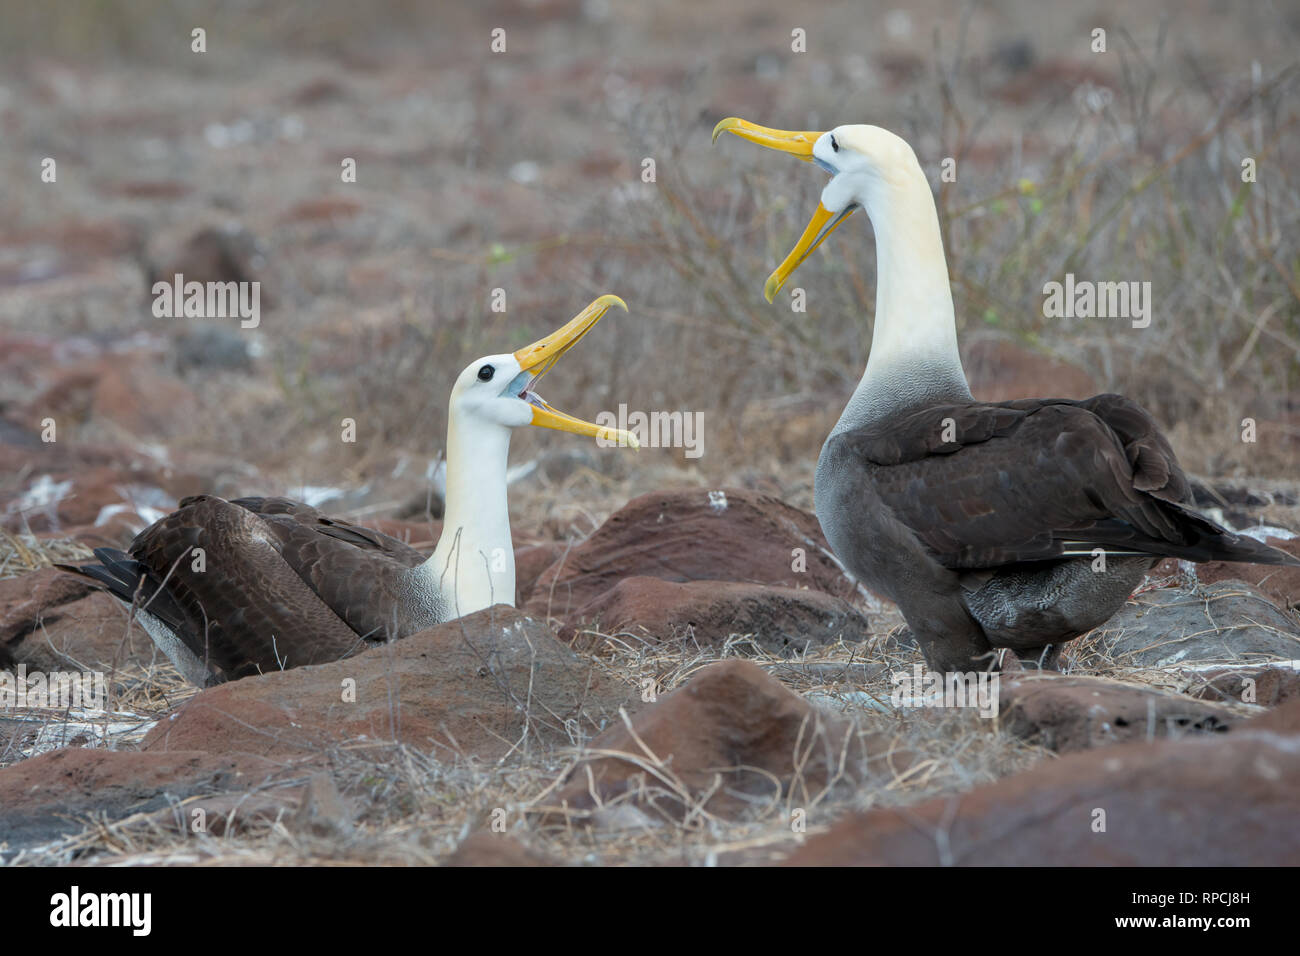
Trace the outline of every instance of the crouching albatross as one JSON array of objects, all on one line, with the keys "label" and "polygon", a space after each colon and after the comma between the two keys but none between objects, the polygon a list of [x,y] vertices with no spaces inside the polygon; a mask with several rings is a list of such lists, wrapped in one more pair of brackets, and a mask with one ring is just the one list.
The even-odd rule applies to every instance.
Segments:
[{"label": "crouching albatross", "polygon": [[518,351],[479,358],[458,375],[451,392],[448,417],[446,494],[443,532],[430,557],[391,537],[327,517],[310,506],[282,498],[224,499],[206,494],[181,500],[179,509],[139,533],[126,553],[108,548],[95,549],[100,563],[62,569],[91,578],[134,610],[143,628],[189,682],[205,686],[267,671],[340,659],[374,643],[403,636],[499,603],[514,603],[515,570],[507,501],[507,458],[512,429],[529,424],[636,445],[632,434],[583,421],[553,409],[533,391],[539,379],[615,305],[627,310],[621,298],[605,294],[558,331]]},{"label": "crouching albatross", "polygon": [[814,163],[831,175],[814,215],[794,248],[765,282],[769,303],[798,266],[857,208],[865,209],[876,234],[877,280],[874,333],[865,373],[821,451],[815,476],[815,511],[833,551],[865,585],[897,603],[933,669],[967,671],[995,648],[1010,648],[1023,657],[1051,658],[1048,650],[1105,622],[1120,608],[1148,570],[1163,557],[1299,565],[1291,555],[1223,528],[1189,508],[1190,485],[1151,414],[1121,395],[1105,394],[1084,400],[1030,399],[985,404],[973,398],[959,358],[952,298],[937,212],[929,184],[909,144],[878,126],[845,125],[826,132],[780,131],[729,117],[716,126],[713,139],[726,132]]}]

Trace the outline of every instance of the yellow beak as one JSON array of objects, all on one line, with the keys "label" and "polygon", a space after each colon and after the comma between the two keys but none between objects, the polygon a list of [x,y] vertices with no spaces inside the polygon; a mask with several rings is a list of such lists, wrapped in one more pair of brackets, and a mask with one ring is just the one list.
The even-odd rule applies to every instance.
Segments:
[{"label": "yellow beak", "polygon": [[532,376],[521,395],[532,407],[532,425],[550,428],[603,439],[624,446],[639,448],[639,441],[630,432],[585,421],[556,410],[531,391],[543,375],[598,322],[611,306],[617,306],[627,312],[627,307],[622,299],[614,295],[604,295],[593,302],[578,315],[560,329],[515,352],[514,356],[522,371],[531,372]]},{"label": "yellow beak", "polygon": [[[838,213],[833,213],[820,204],[795,246],[786,258],[767,279],[764,290],[765,299],[770,303],[795,270],[857,207],[852,205]],[[783,131],[760,126],[732,116],[719,122],[713,132],[713,142],[724,132],[729,132],[762,146],[791,154],[804,161],[812,161],[814,144],[823,133],[812,131]]]},{"label": "yellow beak", "polygon": [[813,148],[818,138],[824,134],[814,131],[785,131],[759,126],[739,118],[732,117],[723,120],[716,125],[712,135],[713,143],[724,132],[729,132],[762,146],[792,154],[805,161],[811,161],[813,157]]},{"label": "yellow beak", "polygon": [[789,277],[798,267],[858,206],[851,205],[838,213],[833,213],[819,202],[817,208],[800,238],[786,258],[771,274],[766,281],[764,289],[765,298],[770,303]]}]

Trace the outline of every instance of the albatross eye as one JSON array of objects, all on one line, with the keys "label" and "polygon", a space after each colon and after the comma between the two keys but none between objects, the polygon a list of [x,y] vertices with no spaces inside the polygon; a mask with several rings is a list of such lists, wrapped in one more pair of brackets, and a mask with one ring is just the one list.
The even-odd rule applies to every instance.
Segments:
[{"label": "albatross eye", "polygon": [[486,364],[478,370],[477,376],[479,380],[484,382],[491,381],[495,373],[494,367],[490,364]]},{"label": "albatross eye", "polygon": [[831,145],[834,152],[838,152],[840,148],[836,139],[832,133],[830,140]]}]

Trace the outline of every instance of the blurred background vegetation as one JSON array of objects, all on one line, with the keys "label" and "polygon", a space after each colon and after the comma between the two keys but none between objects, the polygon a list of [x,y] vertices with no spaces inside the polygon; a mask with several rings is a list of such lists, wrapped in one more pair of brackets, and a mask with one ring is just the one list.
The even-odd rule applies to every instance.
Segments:
[{"label": "blurred background vegetation", "polygon": [[[515,348],[560,324],[603,291],[624,296],[632,313],[612,315],[547,378],[546,398],[582,418],[619,407],[705,412],[704,457],[648,448],[635,456],[582,448],[574,436],[519,434],[519,461],[549,449],[579,457],[581,478],[556,471],[551,490],[574,480],[612,501],[663,485],[740,482],[810,504],[812,461],[867,360],[874,302],[874,242],[865,217],[854,217],[794,277],[807,294],[807,314],[762,301],[763,280],[801,233],[825,179],[813,169],[729,140],[710,146],[712,125],[729,114],[784,128],[823,129],[849,121],[880,124],[908,138],[932,178],[940,208],[968,373],[984,398],[1121,391],[1146,405],[1167,428],[1188,470],[1219,478],[1294,480],[1300,458],[1300,135],[1296,125],[1300,8],[1291,3],[1041,3],[1019,0],[947,3],[616,2],[612,0],[494,0],[477,3],[69,2],[0,4],[1,330],[20,343],[36,335],[113,355],[139,351],[139,368],[180,388],[141,424],[92,407],[78,418],[79,435],[215,456],[229,485],[419,482],[443,443],[446,398],[455,375],[475,356]],[[271,302],[256,332],[242,333],[249,363],[214,361],[220,341],[192,346],[193,320],[159,320],[150,315],[147,278],[187,254],[189,240],[206,227],[222,232]],[[1045,319],[1042,287],[1070,272],[1080,279],[1151,281],[1155,308],[1149,329],[1115,319]],[[18,422],[57,375],[26,360],[0,380],[0,410]],[[43,156],[59,157],[57,187],[37,183]],[[358,445],[337,441],[342,417],[358,420]],[[357,159],[358,182],[340,182],[341,158]],[[207,53],[190,52],[192,28],[206,30]],[[1258,443],[1241,442],[1242,419],[1257,421]],[[492,289],[506,289],[507,312],[490,312]],[[1089,49],[1094,28],[1107,30],[1106,53]],[[1256,160],[1257,182],[1242,183],[1243,158]],[[956,160],[956,182],[940,182],[941,162]],[[489,50],[493,29],[505,29],[506,52]],[[791,51],[793,29],[806,30],[806,52]],[[654,159],[655,183],[642,182],[644,160]]]}]

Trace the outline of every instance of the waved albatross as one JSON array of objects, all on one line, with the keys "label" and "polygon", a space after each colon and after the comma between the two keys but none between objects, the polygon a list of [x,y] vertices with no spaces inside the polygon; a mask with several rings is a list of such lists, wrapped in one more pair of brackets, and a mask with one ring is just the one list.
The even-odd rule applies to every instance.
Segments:
[{"label": "waved albatross", "polygon": [[183,499],[179,509],[139,533],[126,553],[108,548],[95,549],[99,563],[61,568],[93,579],[134,610],[141,625],[186,679],[202,687],[267,671],[341,659],[375,642],[402,637],[498,603],[514,603],[515,569],[507,500],[507,458],[512,429],[529,424],[636,445],[632,434],[586,422],[553,409],[533,391],[539,379],[615,305],[627,310],[621,298],[605,294],[558,331],[518,351],[479,358],[460,373],[451,392],[448,419],[446,496],[443,530],[434,552],[428,557],[392,537],[327,517],[312,507],[282,498],[225,499],[206,495]]},{"label": "waved albatross", "polygon": [[1011,648],[1020,656],[1050,659],[1049,649],[1108,621],[1160,557],[1300,566],[1300,560],[1248,537],[1232,533],[1188,508],[1191,490],[1168,442],[1146,410],[1120,395],[1106,394],[1084,400],[1032,399],[987,403],[974,400],[961,365],[948,273],[932,191],[911,147],[899,137],[875,126],[845,125],[827,132],[777,131],[731,117],[717,124],[712,138],[726,132],[814,163],[831,175],[816,211],[795,247],[765,283],[769,302],[803,260],[857,208],[865,209],[876,234],[877,280],[874,333],[866,371],[820,453],[815,478],[815,510],[831,548],[864,585],[896,602],[934,670],[968,671],[995,648]]}]

